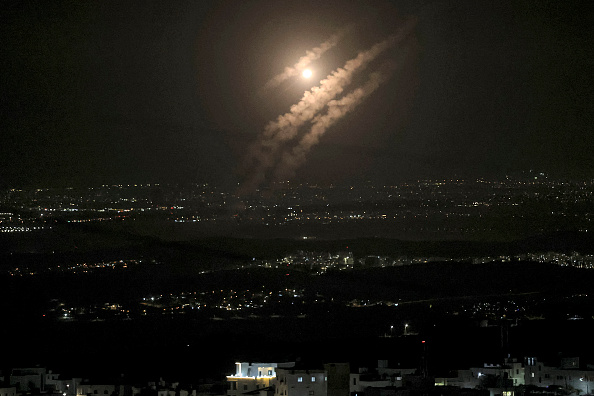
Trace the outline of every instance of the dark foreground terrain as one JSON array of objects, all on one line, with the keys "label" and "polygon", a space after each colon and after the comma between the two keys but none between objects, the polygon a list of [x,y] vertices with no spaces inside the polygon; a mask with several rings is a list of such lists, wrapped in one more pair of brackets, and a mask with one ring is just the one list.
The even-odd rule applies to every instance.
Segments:
[{"label": "dark foreground terrain", "polygon": [[[211,239],[182,243],[129,240],[111,248],[13,253],[6,239],[2,240],[6,248],[1,256],[0,295],[2,353],[5,365],[18,366],[41,364],[73,376],[116,375],[138,376],[161,375],[188,382],[203,378],[221,379],[232,371],[234,361],[279,361],[299,359],[315,362],[350,361],[354,363],[384,359],[409,367],[419,367],[424,356],[430,372],[437,375],[448,370],[486,362],[497,362],[509,353],[518,357],[531,355],[543,357],[579,356],[586,362],[594,363],[594,347],[591,335],[594,328],[594,270],[520,261],[478,264],[461,261],[436,262],[394,267],[364,268],[313,275],[299,270],[244,267],[255,258],[275,257],[301,249],[337,251],[348,245],[355,257],[369,254],[438,255],[513,254],[532,249],[588,252],[593,244],[582,237],[545,236],[508,244],[433,242],[427,244],[390,240],[316,241]],[[182,314],[173,313],[142,315],[142,297],[190,292],[248,290],[265,287],[272,290],[297,289],[308,299],[282,302],[252,310],[230,311],[213,308]],[[58,303],[70,308],[115,303],[130,311],[123,316],[59,318],[50,308]],[[111,260],[126,256],[144,259],[140,264],[124,268],[76,273],[42,270],[84,261]],[[41,270],[37,275],[11,276],[8,272],[18,266]]]},{"label": "dark foreground terrain", "polygon": [[[562,356],[579,356],[586,362],[592,362],[593,356],[591,334],[594,329],[593,320],[570,321],[549,319],[521,322],[511,328],[509,323],[481,328],[476,322],[459,318],[442,319],[437,323],[427,323],[427,318],[407,316],[412,326],[416,326],[419,334],[402,336],[401,322],[382,309],[351,311],[338,309],[331,312],[320,312],[301,319],[289,318],[265,318],[250,320],[226,320],[170,318],[109,322],[45,322],[41,321],[13,322],[8,317],[0,334],[4,340],[3,355],[4,363],[19,366],[37,364],[46,365],[65,375],[98,377],[124,375],[139,378],[162,376],[176,380],[192,382],[207,378],[218,380],[231,373],[234,361],[282,361],[299,359],[313,363],[350,361],[354,364],[370,364],[377,359],[389,359],[392,364],[399,364],[403,367],[419,367],[422,357],[426,356],[430,373],[438,376],[452,369],[498,362],[509,353],[513,356],[535,356],[552,359]],[[399,336],[383,337],[391,333],[388,324],[397,322]]]}]

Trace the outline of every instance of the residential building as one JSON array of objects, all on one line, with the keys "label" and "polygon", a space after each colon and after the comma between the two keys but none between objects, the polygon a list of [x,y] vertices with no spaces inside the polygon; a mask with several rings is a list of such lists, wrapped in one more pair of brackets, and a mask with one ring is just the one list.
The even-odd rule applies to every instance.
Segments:
[{"label": "residential building", "polygon": [[362,393],[368,388],[377,388],[400,387],[404,386],[403,377],[407,375],[411,375],[418,371],[416,368],[389,368],[387,360],[379,360],[376,368],[371,370],[367,368],[359,368],[359,373],[350,373],[350,394],[353,395]]},{"label": "residential building", "polygon": [[525,380],[526,384],[540,387],[557,388],[564,389],[576,394],[583,394],[587,395],[594,391],[594,370],[591,366],[587,369],[580,369],[579,358],[568,358],[562,359],[558,367],[548,366],[534,358],[530,357],[525,359]]},{"label": "residential building", "polygon": [[17,388],[15,387],[0,387],[0,396],[16,396],[17,394]]},{"label": "residential building", "polygon": [[113,384],[95,384],[83,383],[78,386],[77,392],[77,396],[109,396],[116,395],[117,391],[120,387]]},{"label": "residential building", "polygon": [[436,378],[435,386],[451,386],[469,389],[488,389],[491,396],[515,396],[518,387],[523,385],[552,390],[562,390],[566,395],[573,394],[577,395],[584,394],[590,394],[594,386],[594,369],[580,369],[579,358],[563,358],[558,366],[548,366],[535,358],[529,357],[522,362],[509,358],[505,360],[503,365],[496,365],[486,364],[482,367],[471,368],[466,370],[458,370],[456,377],[442,378]]},{"label": "residential building", "polygon": [[323,369],[306,369],[284,368],[278,368],[276,378],[274,382],[275,390],[274,396],[327,396],[327,372]]},{"label": "residential building", "polygon": [[348,396],[350,393],[350,363],[328,363],[323,365],[327,375],[327,396]]},{"label": "residential building", "polygon": [[36,367],[30,368],[13,368],[9,380],[10,385],[16,387],[18,392],[41,391],[45,391],[46,368]]},{"label": "residential building", "polygon": [[[227,376],[227,381],[229,386],[227,392],[227,396],[238,396],[249,392],[250,393],[258,392],[270,388],[277,375],[276,372],[279,364],[275,363],[257,363],[237,362],[235,375]],[[295,363],[288,363],[279,365],[289,368]]]}]

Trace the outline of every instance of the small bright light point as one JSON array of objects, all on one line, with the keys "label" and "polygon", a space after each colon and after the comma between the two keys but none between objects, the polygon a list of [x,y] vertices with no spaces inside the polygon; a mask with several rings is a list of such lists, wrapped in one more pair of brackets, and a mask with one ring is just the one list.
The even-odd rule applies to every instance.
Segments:
[{"label": "small bright light point", "polygon": [[305,69],[302,73],[303,77],[306,78],[310,78],[312,75],[312,71],[309,69]]}]

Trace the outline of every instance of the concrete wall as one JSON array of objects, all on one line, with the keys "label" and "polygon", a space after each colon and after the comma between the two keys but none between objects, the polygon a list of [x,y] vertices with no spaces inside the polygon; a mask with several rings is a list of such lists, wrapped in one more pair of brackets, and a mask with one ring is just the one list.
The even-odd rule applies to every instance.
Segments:
[{"label": "concrete wall", "polygon": [[17,388],[15,387],[0,387],[0,396],[16,396],[17,392]]},{"label": "concrete wall", "polygon": [[323,370],[299,370],[277,369],[277,376],[274,384],[276,389],[275,396],[327,396],[327,373]]}]

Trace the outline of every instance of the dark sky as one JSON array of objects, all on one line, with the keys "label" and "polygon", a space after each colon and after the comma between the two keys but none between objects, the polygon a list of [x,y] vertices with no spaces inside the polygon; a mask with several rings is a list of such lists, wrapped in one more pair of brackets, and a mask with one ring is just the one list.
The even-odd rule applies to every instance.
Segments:
[{"label": "dark sky", "polygon": [[257,92],[268,80],[343,27],[354,26],[335,47],[310,66],[322,77],[397,29],[407,19],[414,18],[417,24],[405,40],[384,55],[400,59],[395,74],[361,105],[326,132],[297,174],[295,181],[350,183],[365,180],[389,182],[420,177],[489,176],[536,168],[559,177],[594,177],[593,105],[594,101],[594,6],[592,2],[482,1],[278,1],[3,1],[1,27],[0,187],[187,181],[233,183],[239,180],[236,172],[246,148],[264,128],[267,122],[287,111],[313,83],[296,78],[261,96]]}]

